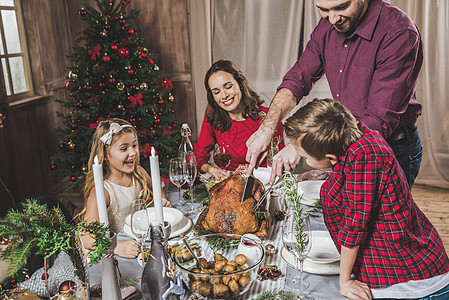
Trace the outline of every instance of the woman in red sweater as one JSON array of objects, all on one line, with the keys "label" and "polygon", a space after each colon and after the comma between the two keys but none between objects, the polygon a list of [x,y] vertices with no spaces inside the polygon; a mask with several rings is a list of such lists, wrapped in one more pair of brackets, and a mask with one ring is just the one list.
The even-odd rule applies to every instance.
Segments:
[{"label": "woman in red sweater", "polygon": [[[208,103],[199,138],[195,146],[195,153],[197,157],[198,170],[212,174],[216,178],[220,178],[224,176],[228,176],[230,171],[234,171],[240,164],[247,164],[245,157],[247,150],[246,141],[259,127],[261,122],[265,116],[268,109],[262,106],[263,101],[256,92],[251,89],[243,73],[229,60],[219,60],[213,64],[206,74],[204,83],[207,91],[207,97]],[[230,149],[231,158],[231,162],[225,171],[209,164],[210,154],[216,144],[222,144],[220,143],[228,144]],[[279,124],[273,139],[272,143],[280,149],[284,148],[283,129],[282,124]],[[266,160],[260,166],[266,166]]]}]

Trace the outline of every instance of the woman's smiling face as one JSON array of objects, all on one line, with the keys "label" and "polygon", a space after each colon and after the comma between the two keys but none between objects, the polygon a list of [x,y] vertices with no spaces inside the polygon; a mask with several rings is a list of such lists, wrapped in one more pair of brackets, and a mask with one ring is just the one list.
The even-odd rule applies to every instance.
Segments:
[{"label": "woman's smiling face", "polygon": [[243,109],[242,94],[238,82],[234,79],[233,75],[227,72],[223,71],[218,71],[211,75],[208,81],[209,87],[215,100],[218,105],[230,114],[231,118],[233,118],[233,115],[241,115]]}]

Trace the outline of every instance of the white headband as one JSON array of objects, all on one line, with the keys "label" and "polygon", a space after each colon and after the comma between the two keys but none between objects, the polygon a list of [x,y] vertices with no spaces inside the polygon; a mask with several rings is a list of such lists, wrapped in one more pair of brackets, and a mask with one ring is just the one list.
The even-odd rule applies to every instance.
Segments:
[{"label": "white headband", "polygon": [[109,132],[108,132],[101,137],[100,139],[104,144],[109,145],[111,144],[113,136],[113,134],[115,134],[119,132],[125,127],[133,127],[129,125],[120,125],[117,123],[111,123],[109,128]]}]

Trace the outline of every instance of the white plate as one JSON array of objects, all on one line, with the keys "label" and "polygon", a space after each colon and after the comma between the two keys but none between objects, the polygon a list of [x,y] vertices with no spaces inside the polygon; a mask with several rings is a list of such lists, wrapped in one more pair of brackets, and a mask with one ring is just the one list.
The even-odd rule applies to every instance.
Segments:
[{"label": "white plate", "polygon": [[253,170],[253,174],[255,178],[259,179],[262,183],[264,185],[268,185],[270,184],[269,181],[271,174],[271,168],[261,167],[258,168]]},{"label": "white plate", "polygon": [[[172,231],[169,238],[173,238],[180,235],[180,234],[184,233],[190,229],[192,225],[192,221],[187,217],[184,216],[179,224],[178,229]],[[136,239],[136,238],[132,233],[131,227],[127,224],[125,223],[123,227],[123,232],[128,236],[134,239]],[[164,218],[165,220],[165,215]]]},{"label": "white plate", "polygon": [[336,262],[340,260],[340,254],[335,246],[330,234],[327,230],[312,230],[312,244],[311,249],[307,257],[309,259],[313,262],[318,263],[325,264],[332,263]]},{"label": "white plate", "polygon": [[321,186],[324,182],[324,180],[306,180],[308,181],[304,181],[298,182],[298,186],[303,192],[303,196],[301,200],[301,204],[304,204],[310,206],[314,206],[315,203],[320,200],[320,192]]},{"label": "white plate", "polygon": [[[328,264],[324,264],[316,263],[307,258],[306,258],[304,262],[303,268],[304,272],[313,274],[326,275],[332,275],[339,274],[340,270],[340,266],[339,262],[340,261]],[[284,261],[295,269],[295,258],[293,254],[287,251],[284,246],[281,251],[281,256]]]},{"label": "white plate", "polygon": [[[171,225],[172,227],[172,231],[176,231],[181,227],[185,225],[180,222],[183,221],[183,217],[184,217],[183,213],[177,209],[169,207],[163,207],[163,209],[164,221],[168,221]],[[142,218],[146,212],[143,210],[136,212],[136,218],[137,222],[141,223],[145,223],[146,222],[142,220],[147,220],[146,218]],[[149,207],[148,209],[147,207],[148,215],[150,220],[154,220],[156,219],[156,215],[155,208],[153,207]],[[129,226],[130,226],[131,219],[131,215],[128,215],[125,220],[125,224]]]}]

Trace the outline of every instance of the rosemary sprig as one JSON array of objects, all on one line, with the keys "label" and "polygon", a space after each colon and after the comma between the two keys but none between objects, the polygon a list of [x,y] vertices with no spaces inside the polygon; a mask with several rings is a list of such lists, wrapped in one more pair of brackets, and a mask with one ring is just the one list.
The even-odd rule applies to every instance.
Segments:
[{"label": "rosemary sprig", "polygon": [[223,237],[217,236],[206,237],[207,242],[211,248],[211,249],[215,251],[222,250],[234,247],[238,245],[239,244],[239,240],[233,239],[227,239]]},{"label": "rosemary sprig", "polygon": [[300,206],[303,194],[301,190],[298,186],[296,180],[293,175],[289,172],[284,172],[282,179],[283,186],[284,190],[283,198],[284,206],[287,207],[287,202],[288,200],[291,204],[294,219],[295,233],[295,238],[298,244],[298,248],[299,253],[302,253],[306,245],[306,240],[307,236],[304,232],[304,225],[302,217],[303,210]]},{"label": "rosemary sprig", "polygon": [[291,300],[295,298],[296,296],[292,292],[280,290],[281,289],[272,289],[274,290],[262,292],[263,293],[259,294],[256,298],[253,298],[253,300],[279,300],[277,299],[284,300]]}]

